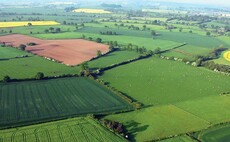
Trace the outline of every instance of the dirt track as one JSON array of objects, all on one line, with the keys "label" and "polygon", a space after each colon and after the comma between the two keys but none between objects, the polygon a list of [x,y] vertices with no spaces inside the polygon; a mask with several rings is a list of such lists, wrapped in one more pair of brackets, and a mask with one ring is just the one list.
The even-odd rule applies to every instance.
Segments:
[{"label": "dirt track", "polygon": [[51,58],[61,62],[67,65],[76,65],[89,60],[92,58],[97,56],[97,50],[99,50],[103,52],[101,53],[105,53],[109,51],[109,49],[107,45],[101,44],[95,42],[78,39],[57,40],[43,40],[36,38],[23,35],[15,34],[14,35],[0,36],[0,42],[4,42],[9,45],[13,45],[15,47],[19,46],[21,44],[26,44],[30,42],[34,42],[39,45],[32,46],[28,46],[27,45],[26,50],[31,52],[40,56]]}]

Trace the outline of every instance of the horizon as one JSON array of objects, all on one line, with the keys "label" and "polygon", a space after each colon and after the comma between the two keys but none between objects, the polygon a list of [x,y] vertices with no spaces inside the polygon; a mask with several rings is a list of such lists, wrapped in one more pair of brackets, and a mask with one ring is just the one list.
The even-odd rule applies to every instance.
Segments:
[{"label": "horizon", "polygon": [[[218,1],[214,0],[182,0],[145,0],[143,1],[150,2],[154,2],[158,3],[162,2],[171,3],[191,4],[202,5],[211,6],[220,6],[229,7],[230,9],[230,1],[226,1],[222,0]],[[136,1],[136,3],[140,2],[141,1],[131,0],[113,0],[109,1],[103,0],[71,0],[38,0],[40,1],[32,0],[22,0],[19,2],[16,0],[1,0],[1,3],[11,3],[16,2],[20,3],[27,2],[37,2],[41,3],[54,2],[73,2],[78,3],[87,2],[91,1],[95,3],[100,2],[109,3],[113,3],[122,4],[124,2],[132,2],[132,3]]]}]

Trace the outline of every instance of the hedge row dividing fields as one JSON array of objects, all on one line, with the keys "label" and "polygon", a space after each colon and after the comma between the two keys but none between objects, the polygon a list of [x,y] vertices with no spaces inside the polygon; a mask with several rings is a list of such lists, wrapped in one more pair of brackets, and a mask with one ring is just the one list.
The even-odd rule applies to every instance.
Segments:
[{"label": "hedge row dividing fields", "polygon": [[0,85],[0,117],[0,128],[4,128],[10,126],[15,126],[33,123],[46,121],[50,120],[63,118],[85,114],[98,114],[102,113],[115,112],[124,110],[131,109],[131,106],[122,99],[117,96],[108,90],[104,87],[90,79],[84,78],[78,77],[80,78],[70,78],[49,80],[37,81],[18,82],[6,84],[2,83]]}]

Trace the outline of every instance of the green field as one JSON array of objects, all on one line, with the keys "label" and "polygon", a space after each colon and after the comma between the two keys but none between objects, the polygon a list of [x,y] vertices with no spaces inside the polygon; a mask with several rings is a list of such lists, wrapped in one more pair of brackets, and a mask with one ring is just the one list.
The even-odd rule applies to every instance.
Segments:
[{"label": "green field", "polygon": [[160,141],[161,142],[198,142],[194,140],[188,136],[184,135],[186,136],[179,136],[167,139]]},{"label": "green field", "polygon": [[[230,101],[229,96],[217,96],[221,93],[229,91],[230,81],[230,77],[201,68],[193,67],[180,62],[165,60],[157,58],[149,58],[129,64],[125,66],[121,66],[105,72],[100,78],[109,83],[109,85],[119,90],[137,100],[145,105],[144,109],[135,112],[106,116],[107,119],[122,121],[128,129],[132,138],[137,141],[142,141],[156,139],[203,129],[213,124],[229,121],[230,117],[230,112],[228,108]],[[132,121],[136,123],[128,124]]]},{"label": "green field", "polygon": [[[34,78],[34,77],[37,73],[38,72],[42,72],[47,76],[56,76],[66,74],[78,74],[79,72],[79,68],[78,66],[74,67],[69,67],[65,65],[58,63],[53,62],[43,58],[14,48],[8,47],[0,47],[0,68],[1,66],[0,75],[0,80],[2,80],[5,75],[7,75],[14,79]],[[14,58],[17,56],[21,57],[23,55],[27,55],[30,57],[18,58]]]},{"label": "green field", "polygon": [[158,105],[179,102],[203,97],[208,96],[217,95],[223,92],[228,92],[230,84],[230,77],[219,74],[202,68],[198,68],[187,65],[181,62],[172,61],[164,60],[157,58],[150,58],[143,60],[139,61],[129,64],[125,66],[121,66],[105,72],[100,78],[107,82],[112,86],[121,91],[127,94],[146,105]]},{"label": "green field", "polygon": [[99,58],[95,60],[89,62],[89,67],[95,69],[109,66],[113,64],[115,64],[125,61],[138,57],[139,55],[141,55],[136,52],[132,51],[115,51],[117,52],[113,52],[105,56]]},{"label": "green field", "polygon": [[1,122],[0,127],[5,127],[30,123],[47,121],[48,120],[56,119],[85,114],[95,114],[102,113],[113,112],[130,109],[132,107],[122,99],[111,92],[104,87],[94,81],[90,79],[84,78],[78,77],[80,78],[72,78],[58,79],[39,81],[32,81],[9,83],[0,83],[0,91],[1,95],[0,98],[1,102],[0,107],[1,108],[0,113],[1,116],[0,121]]},{"label": "green field", "polygon": [[173,105],[163,105],[165,106],[148,107],[140,110],[122,114],[112,115],[107,116],[106,119],[115,120],[120,122],[124,124],[128,130],[130,137],[131,141],[151,141],[149,140],[164,138],[170,136],[187,133],[189,132],[196,131],[203,129],[209,126],[208,122],[194,115],[176,107]]},{"label": "green field", "polygon": [[222,126],[218,126],[211,128],[210,128],[206,130],[201,131],[199,135],[199,139],[203,142],[225,142],[229,141],[230,135],[230,125],[224,125]]},{"label": "green field", "polygon": [[80,118],[74,118],[65,120],[57,121],[46,123],[34,125],[22,127],[10,129],[0,131],[0,138],[1,142],[13,141],[22,142],[33,142],[37,141],[50,142],[81,142],[85,141],[100,142],[123,142],[127,141],[123,138],[111,132],[97,122],[91,119],[86,117],[84,118],[78,117]]}]

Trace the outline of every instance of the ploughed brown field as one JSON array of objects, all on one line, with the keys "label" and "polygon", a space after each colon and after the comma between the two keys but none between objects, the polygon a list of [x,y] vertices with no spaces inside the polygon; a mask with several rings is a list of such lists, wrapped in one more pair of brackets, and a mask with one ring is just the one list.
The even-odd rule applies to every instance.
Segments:
[{"label": "ploughed brown field", "polygon": [[107,45],[102,44],[94,42],[81,39],[77,39],[57,40],[44,40],[24,35],[16,34],[12,34],[14,35],[0,36],[0,43],[4,42],[8,45],[13,45],[11,46],[17,47],[21,44],[25,44],[25,45],[30,42],[34,42],[38,45],[32,46],[27,46],[26,49],[28,51],[38,55],[41,56],[54,59],[67,65],[76,65],[89,60],[97,56],[97,51],[99,50],[103,53],[105,53],[109,51],[109,49]]}]

